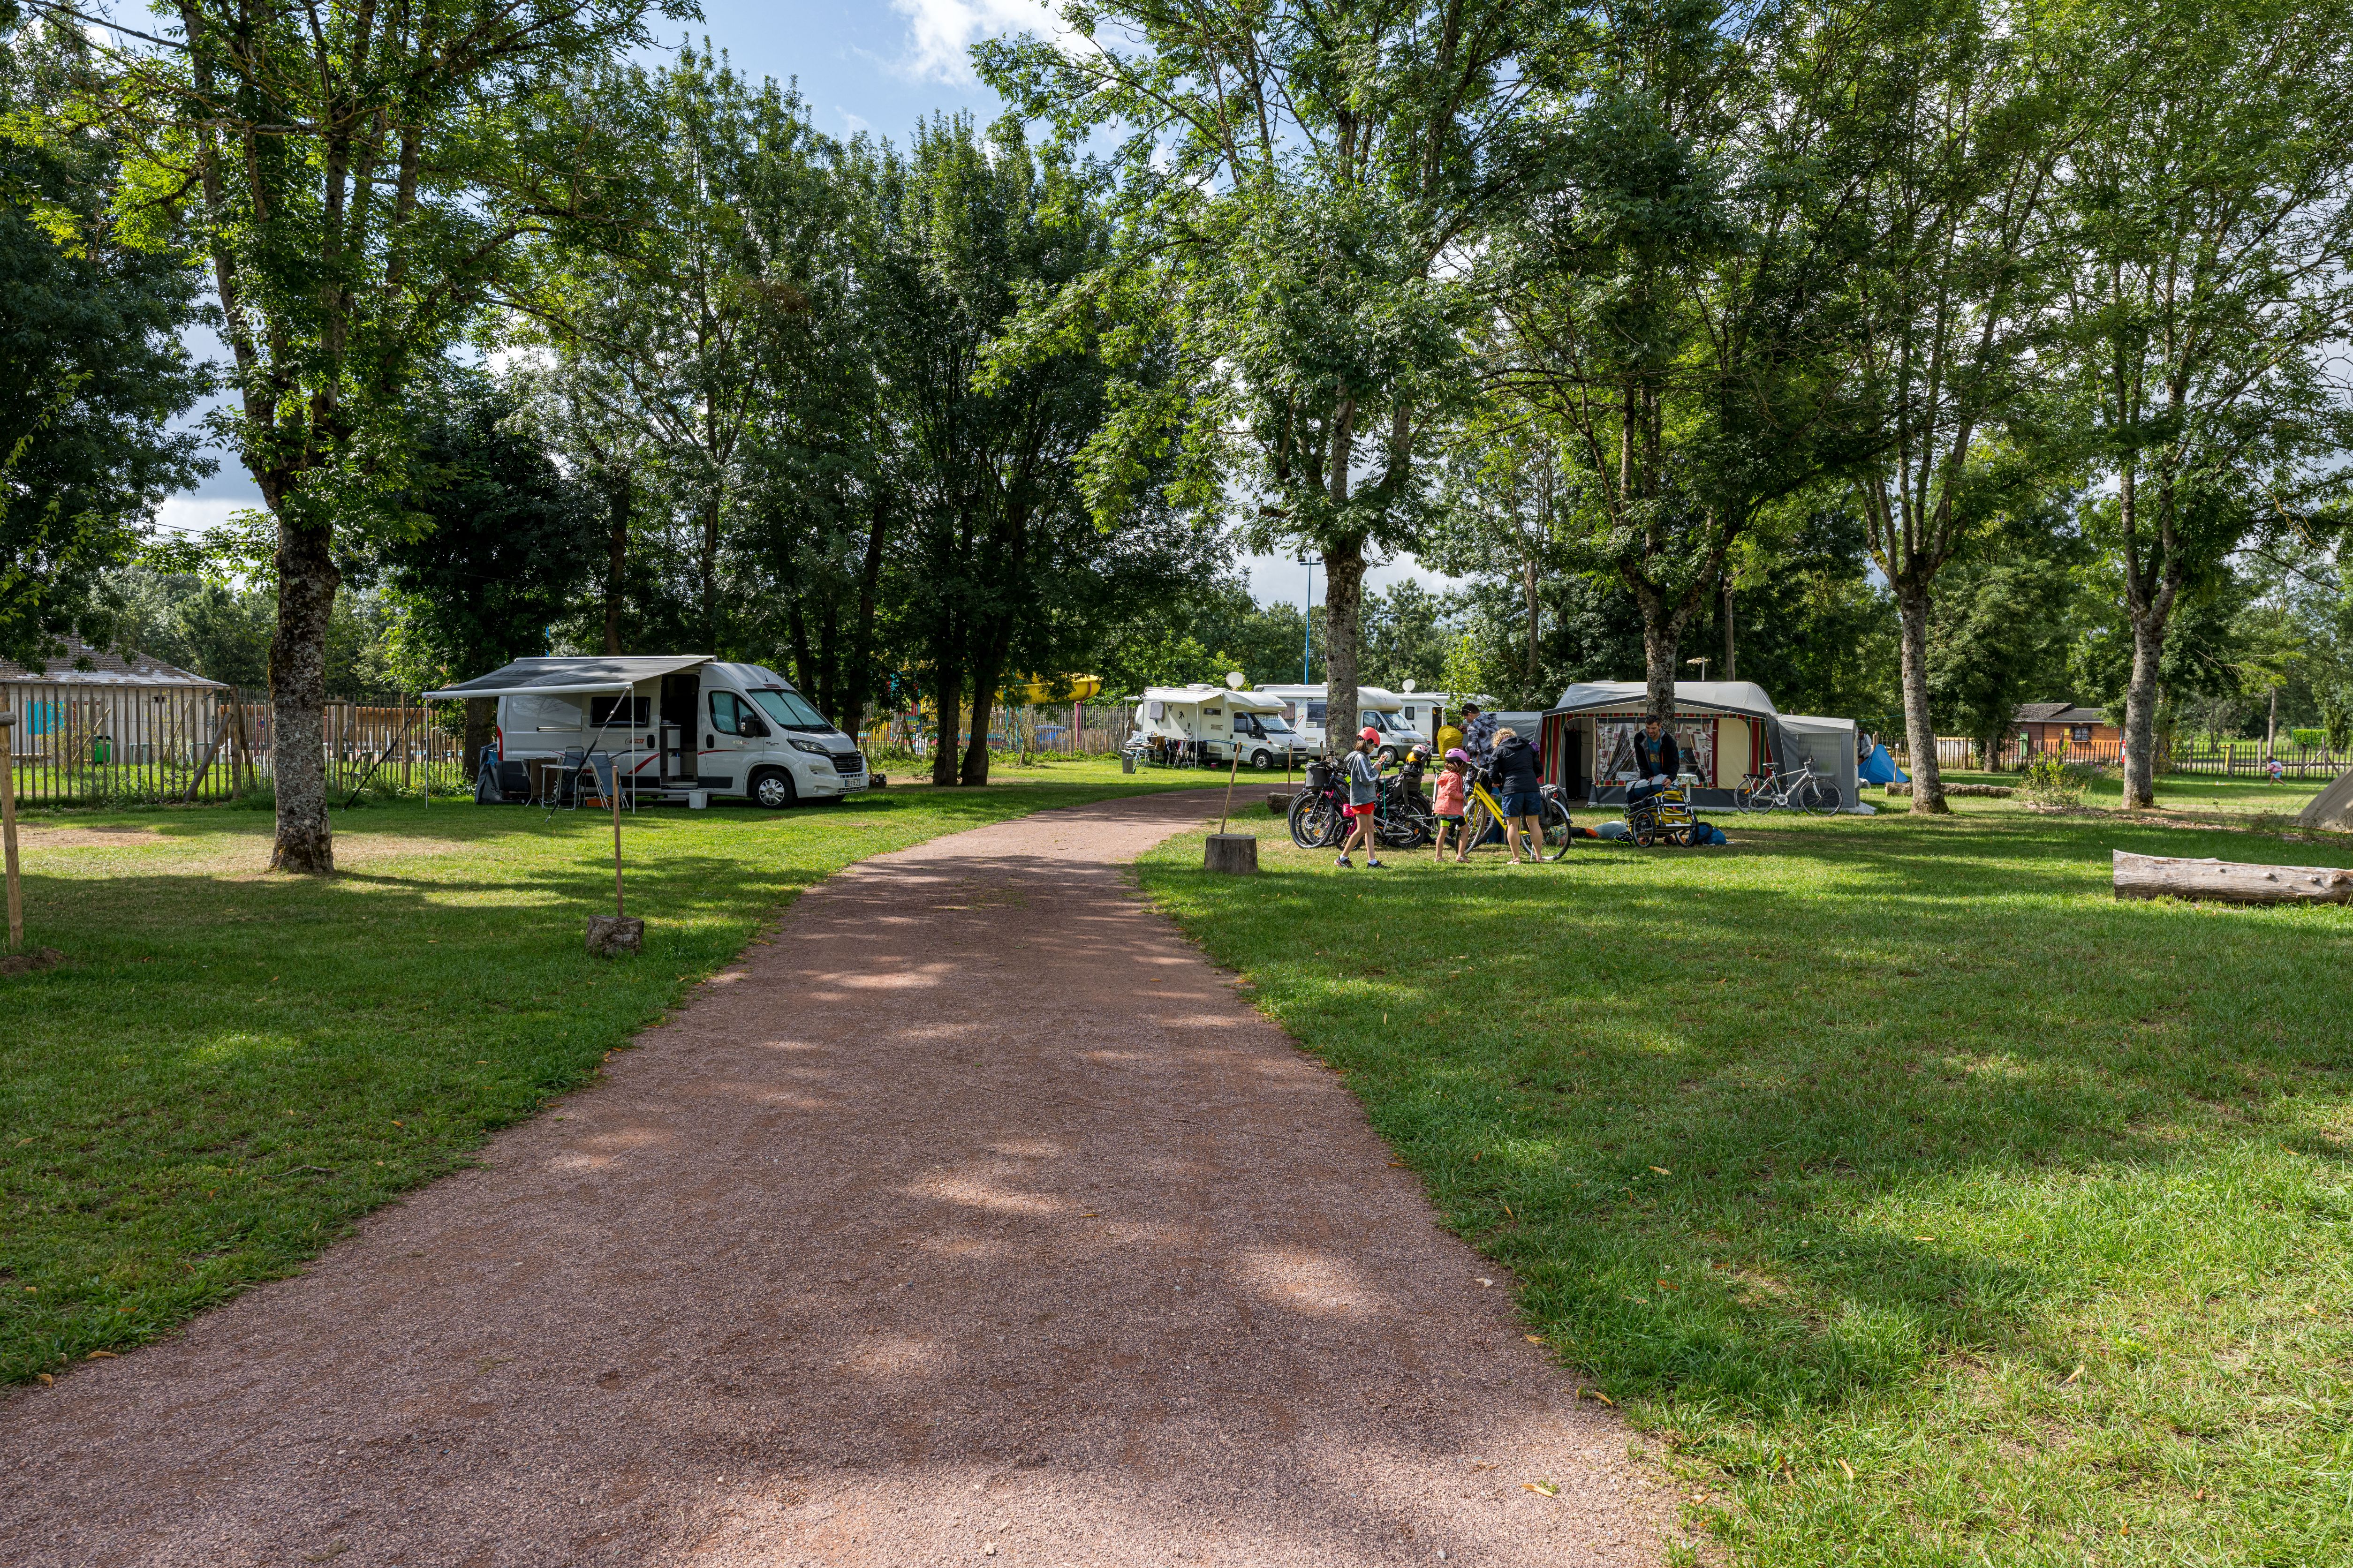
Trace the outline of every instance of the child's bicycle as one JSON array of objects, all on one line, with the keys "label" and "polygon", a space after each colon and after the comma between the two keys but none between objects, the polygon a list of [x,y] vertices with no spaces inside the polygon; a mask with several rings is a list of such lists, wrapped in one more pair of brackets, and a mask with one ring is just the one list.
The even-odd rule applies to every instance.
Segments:
[{"label": "child's bicycle", "polygon": [[[1480,768],[1468,778],[1464,829],[1466,845],[1474,849],[1483,846],[1493,832],[1500,842],[1507,842],[1502,832],[1505,814],[1489,786],[1488,771]],[[1568,809],[1556,784],[1541,786],[1542,809],[1537,816],[1542,837],[1541,857],[1556,861],[1566,854],[1575,835]]]}]

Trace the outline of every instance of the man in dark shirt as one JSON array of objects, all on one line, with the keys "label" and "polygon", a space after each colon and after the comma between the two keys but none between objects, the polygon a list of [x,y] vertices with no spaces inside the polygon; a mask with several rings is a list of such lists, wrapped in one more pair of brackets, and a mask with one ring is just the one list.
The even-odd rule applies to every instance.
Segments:
[{"label": "man in dark shirt", "polygon": [[1643,780],[1662,784],[1672,784],[1681,771],[1679,750],[1672,734],[1663,732],[1659,720],[1652,718],[1646,722],[1644,731],[1634,742],[1638,773]]},{"label": "man in dark shirt", "polygon": [[1638,780],[1628,791],[1628,804],[1634,805],[1672,784],[1682,769],[1678,746],[1672,735],[1662,731],[1661,721],[1654,718],[1646,722],[1643,733],[1636,737],[1634,743]]}]

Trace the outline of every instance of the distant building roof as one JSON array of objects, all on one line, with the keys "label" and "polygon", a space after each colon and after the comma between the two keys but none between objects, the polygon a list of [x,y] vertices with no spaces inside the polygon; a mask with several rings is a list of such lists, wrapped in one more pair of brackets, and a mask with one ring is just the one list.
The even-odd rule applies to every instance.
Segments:
[{"label": "distant building roof", "polygon": [[63,652],[45,661],[46,668],[38,672],[21,665],[0,659],[0,681],[17,683],[85,684],[228,689],[225,683],[211,680],[145,655],[98,648],[71,635],[62,637]]},{"label": "distant building roof", "polygon": [[2013,721],[2071,724],[2104,724],[2107,721],[2103,710],[2077,706],[2067,702],[2039,702],[2021,705],[2015,712]]}]

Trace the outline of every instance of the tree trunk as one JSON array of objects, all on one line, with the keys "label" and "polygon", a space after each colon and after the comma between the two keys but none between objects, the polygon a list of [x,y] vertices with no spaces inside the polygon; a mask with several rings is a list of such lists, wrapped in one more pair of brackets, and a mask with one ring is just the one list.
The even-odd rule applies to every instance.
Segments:
[{"label": "tree trunk", "polygon": [[278,618],[270,655],[276,826],[271,868],[304,874],[331,874],[333,869],[332,830],[327,815],[323,723],[325,645],[340,574],[332,558],[329,529],[299,527],[281,516],[277,556]]},{"label": "tree trunk", "polygon": [[1929,595],[1925,584],[1909,579],[1896,586],[1901,649],[1901,680],[1906,734],[1913,781],[1911,812],[1915,815],[1946,815],[1950,810],[1944,795],[1926,679]]},{"label": "tree trunk", "polygon": [[1354,742],[1358,726],[1358,683],[1360,611],[1365,566],[1361,540],[1351,540],[1327,549],[1324,559],[1326,570],[1327,692],[1326,746],[1335,754],[1345,752]]},{"label": "tree trunk", "polygon": [[871,694],[870,669],[873,657],[873,626],[876,617],[881,569],[887,530],[887,508],[879,497],[874,503],[860,584],[856,622],[845,678],[843,728],[854,738],[860,734]]},{"label": "tree trunk", "polygon": [[795,671],[795,684],[806,697],[817,691],[818,682],[801,597],[797,592],[788,597],[786,609],[788,632]]},{"label": "tree trunk", "polygon": [[497,700],[493,698],[466,699],[463,707],[463,773],[470,785],[476,782],[482,750],[492,742],[495,730]]},{"label": "tree trunk", "polygon": [[1723,642],[1723,677],[1726,681],[1736,680],[1735,620],[1735,586],[1731,571],[1727,568],[1724,576],[1722,596]]},{"label": "tree trunk", "polygon": [[715,494],[705,503],[700,556],[701,597],[706,652],[715,656],[720,652],[716,590],[716,559],[718,548],[720,512],[720,498]]},{"label": "tree trunk", "polygon": [[2150,808],[2155,805],[2153,785],[2155,719],[2158,695],[2158,674],[2165,632],[2165,617],[2162,612],[2142,607],[2130,608],[2134,639],[2133,668],[2127,689],[2122,751],[2122,805],[2126,809]]},{"label": "tree trunk", "polygon": [[1539,677],[1540,649],[1540,603],[1538,592],[1537,563],[1532,556],[1524,561],[1524,588],[1528,617],[1527,684],[1533,689]]},{"label": "tree trunk", "polygon": [[604,598],[603,651],[608,655],[619,655],[623,650],[620,631],[628,541],[633,505],[633,477],[628,468],[614,470],[607,479],[608,523],[607,555]]},{"label": "tree trunk", "polygon": [[2275,683],[2271,689],[2270,695],[2265,752],[2266,762],[2276,753],[2276,738],[2278,728],[2278,687]]},{"label": "tree trunk", "polygon": [[1644,605],[1645,717],[1657,719],[1664,729],[1672,725],[1677,709],[1675,688],[1678,670],[1679,628],[1648,604]]},{"label": "tree trunk", "polygon": [[948,673],[955,667],[944,661],[937,668],[934,677],[937,731],[932,767],[932,784],[936,787],[954,787],[958,782],[957,750],[961,694],[957,678]]},{"label": "tree trunk", "polygon": [[958,784],[967,787],[985,786],[988,781],[990,757],[989,745],[989,724],[993,714],[994,703],[986,688],[976,684],[974,699],[972,729],[964,752]]}]

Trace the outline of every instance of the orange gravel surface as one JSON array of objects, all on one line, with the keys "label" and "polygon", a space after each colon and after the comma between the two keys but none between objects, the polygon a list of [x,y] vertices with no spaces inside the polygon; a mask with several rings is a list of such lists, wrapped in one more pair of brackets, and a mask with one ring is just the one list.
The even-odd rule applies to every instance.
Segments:
[{"label": "orange gravel surface", "polygon": [[1355,1100],[1131,891],[1120,863],[1201,820],[1203,796],[1166,795],[1035,815],[862,863],[799,899],[775,930],[586,1089],[489,1145],[484,1162],[380,1213],[301,1277],[252,1291],[170,1342],[88,1366],[0,1405],[0,1563],[417,1565],[736,1564],[1456,1564],[1599,1568],[1659,1563],[1672,1505],[1627,1457],[1627,1431],[1524,1339],[1499,1272],[1440,1229],[1415,1179],[1389,1163]]}]

